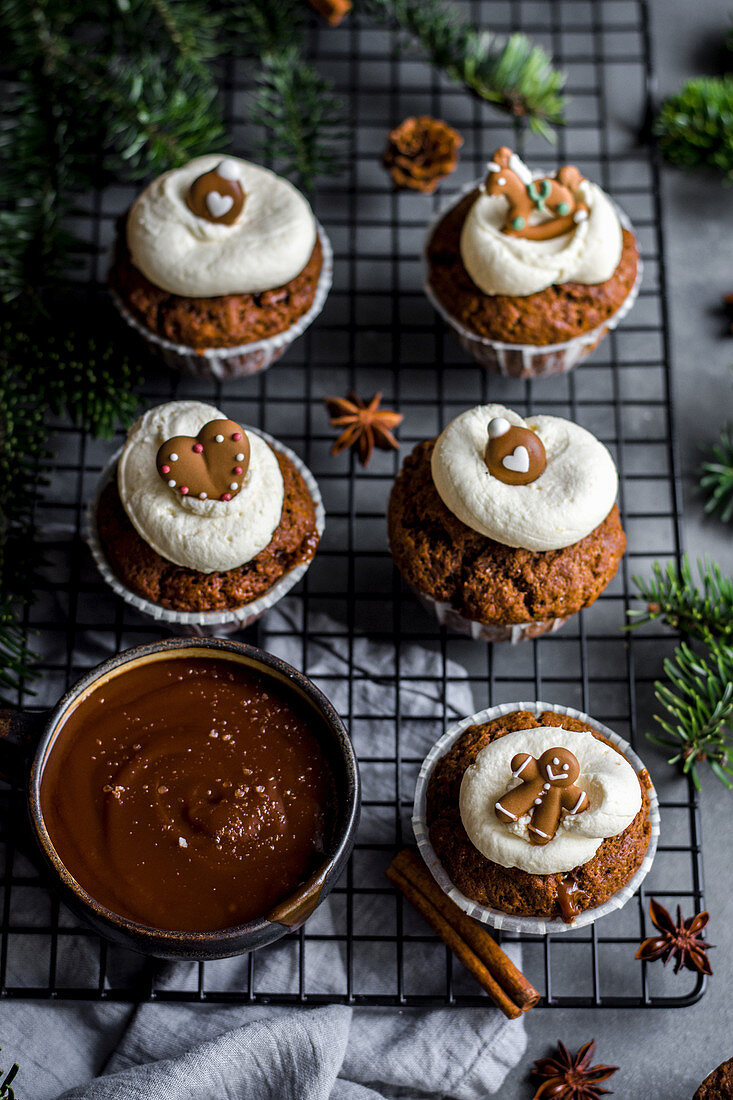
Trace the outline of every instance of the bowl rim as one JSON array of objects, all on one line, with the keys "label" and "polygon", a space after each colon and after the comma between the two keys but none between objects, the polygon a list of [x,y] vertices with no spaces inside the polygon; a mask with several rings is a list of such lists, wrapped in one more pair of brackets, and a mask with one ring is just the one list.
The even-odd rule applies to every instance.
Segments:
[{"label": "bowl rim", "polygon": [[[243,938],[255,936],[280,923],[275,914],[310,890],[318,888],[330,871],[346,857],[351,849],[359,816],[361,791],[357,757],[345,725],[331,702],[307,676],[277,656],[250,644],[227,638],[173,637],[133,647],[116,654],[92,668],[65,693],[52,710],[46,722],[32,761],[28,783],[27,801],[34,835],[57,880],[68,890],[87,913],[118,932],[124,933],[147,953],[155,954],[155,949],[203,950],[207,947],[235,947]],[[294,892],[260,917],[224,929],[205,931],[162,929],[131,920],[102,905],[74,878],[57,852],[45,821],[41,800],[41,783],[46,762],[70,709],[82,702],[104,676],[155,654],[170,656],[187,649],[208,650],[220,655],[236,654],[247,660],[236,662],[261,668],[264,674],[293,684],[319,714],[333,735],[344,763],[347,781],[341,796],[342,810],[338,824],[338,841],[328,857]]]}]

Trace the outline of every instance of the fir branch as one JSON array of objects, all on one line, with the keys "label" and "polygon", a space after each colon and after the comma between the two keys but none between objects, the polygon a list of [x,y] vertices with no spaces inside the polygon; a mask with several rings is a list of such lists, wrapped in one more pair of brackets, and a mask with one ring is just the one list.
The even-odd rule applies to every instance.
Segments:
[{"label": "fir branch", "polygon": [[668,717],[654,715],[667,736],[648,734],[652,742],[672,752],[668,763],[681,765],[683,771],[691,776],[696,787],[700,787],[698,764],[707,763],[719,780],[729,788],[733,786],[733,647],[721,645],[713,649],[707,658],[698,656],[683,642],[675,651],[673,657],[665,660],[663,667],[670,683],[655,682],[655,696],[667,712]]},{"label": "fir branch", "polygon": [[729,424],[722,430],[719,441],[710,449],[711,456],[701,467],[700,487],[707,495],[705,506],[706,513],[719,513],[721,521],[728,523],[733,519],[733,424]]},{"label": "fir branch", "polygon": [[9,310],[0,324],[0,593],[0,686],[7,690],[17,690],[22,682],[33,679],[33,654],[19,624],[18,611],[31,600],[44,562],[33,535],[34,502],[50,471],[51,452],[46,444],[48,411],[68,417],[80,429],[107,439],[119,422],[130,423],[138,402],[131,389],[139,380],[139,373],[113,344],[92,331],[68,328],[68,309],[57,315],[31,315],[26,305]]},{"label": "fir branch", "polygon": [[341,101],[332,94],[330,85],[313,68],[302,61],[296,47],[287,50],[264,55],[250,112],[251,121],[263,127],[265,132],[262,149],[266,156],[273,159],[285,175],[293,176],[308,190],[318,175],[338,173],[344,163],[337,151],[338,140],[345,136]]},{"label": "fir branch", "polygon": [[495,104],[511,115],[526,118],[532,130],[552,140],[552,126],[563,123],[565,74],[552,68],[552,60],[541,47],[535,45],[522,34],[514,34],[505,40],[487,31],[481,31],[460,20],[456,11],[441,0],[361,0],[356,7],[375,21],[398,27],[421,45],[432,64],[444,70],[449,78],[461,82],[474,94]]},{"label": "fir branch", "polygon": [[256,85],[250,104],[250,122],[263,128],[265,136],[259,147],[263,154],[275,162],[279,170],[307,189],[311,189],[317,176],[338,174],[343,168],[343,159],[336,151],[346,136],[344,103],[334,92],[332,84],[321,76],[304,58],[305,47],[302,0],[228,0],[225,9],[225,26],[236,51],[257,60]]},{"label": "fir branch", "polygon": [[695,583],[688,557],[684,554],[679,570],[673,561],[663,566],[655,561],[652,566],[652,578],[648,580],[638,576],[632,578],[647,606],[643,609],[630,610],[628,614],[630,619],[629,629],[660,619],[673,629],[697,637],[709,645],[722,644],[733,644],[733,580],[723,575],[718,565],[706,559],[698,561],[697,565],[702,584],[701,588]]},{"label": "fir branch", "polygon": [[733,74],[720,77],[703,77],[688,81],[678,93],[665,100],[655,123],[654,129],[662,155],[671,162],[686,169],[706,167],[722,173],[726,180],[733,181]]}]

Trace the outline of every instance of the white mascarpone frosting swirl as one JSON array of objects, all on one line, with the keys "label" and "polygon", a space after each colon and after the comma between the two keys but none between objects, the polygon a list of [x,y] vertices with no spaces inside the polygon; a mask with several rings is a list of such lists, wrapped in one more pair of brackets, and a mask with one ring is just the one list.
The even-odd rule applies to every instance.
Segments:
[{"label": "white mascarpone frosting swirl", "polygon": [[[616,499],[619,477],[607,448],[588,431],[568,420],[552,416],[533,416],[526,420],[513,411],[495,403],[469,409],[452,421],[437,439],[432,456],[432,476],[437,491],[446,507],[468,527],[504,545],[535,551],[559,549],[574,544],[592,532],[609,513]],[[512,424],[536,430],[545,448],[547,462],[545,470],[536,480],[524,485],[508,485],[490,473],[484,459],[488,436],[488,424],[494,417],[503,417]]]},{"label": "white mascarpone frosting swirl", "polygon": [[[127,221],[127,240],[133,264],[155,285],[179,296],[210,297],[231,294],[260,293],[286,284],[305,268],[316,242],[316,224],[308,202],[294,186],[271,171],[240,159],[210,155],[198,158],[157,178],[145,189],[133,205]],[[216,167],[225,158],[228,173],[239,180],[246,195],[242,212],[232,225],[214,223],[196,216],[185,203],[188,190],[193,180]]]},{"label": "white mascarpone frosting swirl", "polygon": [[[460,791],[460,811],[462,823],[471,842],[486,858],[507,868],[515,867],[532,874],[549,874],[569,871],[589,861],[596,853],[604,838],[621,834],[640,810],[642,802],[640,783],[631,764],[614,749],[588,732],[570,731],[555,727],[540,727],[509,733],[495,740],[479,752],[474,763],[465,770]],[[568,749],[578,759],[580,774],[574,784],[587,793],[589,809],[574,815],[563,813],[555,836],[543,846],[532,845],[527,838],[528,814],[509,824],[502,823],[495,814],[495,803],[522,780],[512,776],[511,761],[517,753],[528,753],[538,759],[546,750],[557,747]]]},{"label": "white mascarpone frosting swirl", "polygon": [[535,240],[507,235],[500,230],[507,216],[507,199],[502,195],[479,194],[466,217],[460,238],[460,253],[467,271],[478,287],[487,295],[509,295],[523,297],[543,290],[551,285],[567,283],[600,284],[610,278],[620,261],[622,250],[622,228],[616,211],[608,196],[595,184],[583,179],[578,190],[589,209],[588,218],[579,223],[573,231],[548,240]]},{"label": "white mascarpone frosting swirl", "polygon": [[201,500],[174,493],[158,473],[156,462],[157,451],[166,440],[179,435],[195,436],[207,422],[227,417],[212,405],[194,401],[176,401],[150,409],[131,427],[119,461],[117,475],[120,498],[127,514],[141,537],[161,556],[178,565],[205,573],[229,570],[247,563],[268,545],[281,519],[284,496],[284,482],[276,456],[265,440],[251,430],[246,432],[250,445],[250,464],[241,490],[231,501]]}]

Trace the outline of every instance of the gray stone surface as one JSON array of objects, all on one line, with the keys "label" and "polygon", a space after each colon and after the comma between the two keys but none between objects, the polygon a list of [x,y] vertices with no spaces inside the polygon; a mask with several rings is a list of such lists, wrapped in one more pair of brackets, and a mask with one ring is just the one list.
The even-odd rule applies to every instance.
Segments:
[{"label": "gray stone surface", "polygon": [[[733,565],[732,532],[716,521],[705,519],[695,488],[700,445],[714,440],[722,421],[733,413],[733,338],[725,336],[725,323],[719,311],[720,296],[733,289],[730,241],[733,193],[716,179],[664,169],[663,188],[676,420],[684,482],[684,543],[692,556],[708,553],[730,572]],[[708,777],[703,784],[702,806],[706,901],[711,913],[711,939],[717,946],[711,957],[715,973],[701,1002],[691,1008],[655,1011],[539,1011],[528,1016],[528,1065],[560,1037],[574,1049],[591,1036],[598,1040],[597,1060],[622,1067],[609,1084],[618,1097],[640,1100],[665,1096],[666,1100],[690,1100],[703,1077],[723,1059],[733,1056],[733,1009],[729,989],[733,983],[733,892],[731,868],[733,845],[733,794]],[[661,95],[675,90],[688,75],[715,70],[715,54],[731,20],[728,0],[706,0],[691,6],[686,0],[650,0],[655,62]],[[532,1094],[525,1079],[518,1075],[502,1089],[502,1100],[518,1100]]]}]

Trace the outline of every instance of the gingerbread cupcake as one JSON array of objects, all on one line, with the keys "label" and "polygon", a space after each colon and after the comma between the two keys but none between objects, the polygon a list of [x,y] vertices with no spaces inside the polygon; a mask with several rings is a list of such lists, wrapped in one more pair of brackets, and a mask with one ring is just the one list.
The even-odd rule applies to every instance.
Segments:
[{"label": "gingerbread cupcake", "polygon": [[658,802],[648,773],[630,746],[611,730],[582,713],[569,708],[541,703],[502,704],[465,719],[449,730],[428,755],[418,779],[413,822],[420,850],[436,880],[467,913],[494,926],[539,933],[583,926],[627,902],[651,866],[659,829]]},{"label": "gingerbread cupcake", "polygon": [[89,518],[89,541],[98,567],[111,587],[134,608],[183,632],[210,634],[240,629],[254,621],[292,588],[308,569],[323,531],[325,515],[317,483],[308,469],[290,449],[263,432],[237,424],[213,406],[193,401],[176,401],[148,410],[129,431],[126,443],[104,471]]},{"label": "gingerbread cupcake", "polygon": [[567,371],[597,346],[604,335],[618,324],[635,300],[641,275],[641,264],[631,224],[605,193],[572,166],[562,167],[553,177],[534,173],[509,149],[503,146],[493,154],[485,179],[470,189],[430,228],[426,249],[428,270],[426,293],[463,345],[483,365],[511,377],[531,377]]},{"label": "gingerbread cupcake", "polygon": [[331,285],[332,257],[330,244],[304,196],[291,183],[266,169],[235,157],[203,156],[154,180],[141,194],[121,223],[109,280],[114,300],[126,320],[169,365],[196,375],[223,378],[253,373],[271,365],[315,318],[322,308]]},{"label": "gingerbread cupcake", "polygon": [[389,544],[396,565],[426,607],[448,628],[487,641],[519,641],[557,629],[569,616],[591,605],[614,577],[627,544],[616,504],[618,481],[615,465],[606,447],[588,431],[568,420],[541,415],[526,419],[501,405],[478,406],[458,416],[438,437],[419,444],[405,460],[393,487],[388,508]]}]

